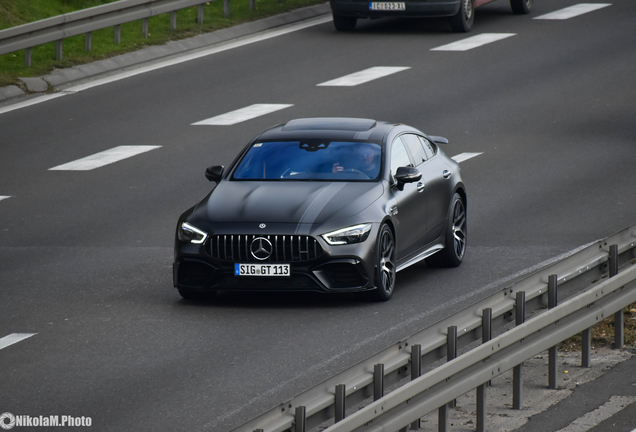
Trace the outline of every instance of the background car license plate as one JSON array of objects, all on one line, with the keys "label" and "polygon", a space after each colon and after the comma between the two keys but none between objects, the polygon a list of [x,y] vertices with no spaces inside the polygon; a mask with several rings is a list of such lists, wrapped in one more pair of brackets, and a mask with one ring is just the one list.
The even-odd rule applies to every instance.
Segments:
[{"label": "background car license plate", "polygon": [[405,10],[405,2],[370,2],[369,5],[369,9],[372,10]]},{"label": "background car license plate", "polygon": [[273,276],[277,277],[284,276],[290,276],[290,264],[241,264],[237,263],[235,266],[235,276]]}]

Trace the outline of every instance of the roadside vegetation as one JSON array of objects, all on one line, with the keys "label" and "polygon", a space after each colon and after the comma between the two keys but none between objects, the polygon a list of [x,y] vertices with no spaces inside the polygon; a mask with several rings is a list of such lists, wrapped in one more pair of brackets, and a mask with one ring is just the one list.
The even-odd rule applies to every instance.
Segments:
[{"label": "roadside vegetation", "polygon": [[[613,347],[614,343],[615,330],[615,326],[614,315],[600,322],[592,327],[591,336],[591,344],[592,348],[607,347]],[[623,309],[623,340],[625,348],[636,349],[636,302]],[[578,334],[562,342],[559,346],[559,350],[567,352],[577,351],[581,351],[581,335]]]},{"label": "roadside vegetation", "polygon": [[[84,35],[80,35],[64,39],[63,57],[60,61],[55,59],[55,42],[45,44],[32,48],[32,67],[24,66],[24,50],[0,55],[0,87],[12,84],[19,85],[18,77],[36,77],[48,74],[54,70],[97,61],[150,46],[164,44],[169,41],[183,39],[286,12],[298,8],[325,3],[325,0],[256,0],[255,10],[249,10],[249,0],[234,0],[230,2],[230,15],[226,18],[223,13],[223,1],[218,0],[205,3],[203,24],[196,24],[197,6],[177,11],[177,31],[170,30],[170,14],[162,14],[149,19],[149,38],[143,38],[141,20],[121,25],[121,43],[115,44],[113,27],[93,32],[92,37],[92,51],[85,51]],[[116,0],[0,0],[0,30],[9,28],[79,10],[114,2]]]}]

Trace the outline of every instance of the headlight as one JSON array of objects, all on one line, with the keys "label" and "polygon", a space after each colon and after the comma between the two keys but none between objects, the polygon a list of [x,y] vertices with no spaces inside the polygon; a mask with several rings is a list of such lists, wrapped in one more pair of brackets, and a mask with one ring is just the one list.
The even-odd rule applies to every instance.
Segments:
[{"label": "headlight", "polygon": [[202,244],[207,238],[208,234],[191,225],[186,222],[181,224],[178,230],[178,236],[179,240],[193,243],[194,244]]},{"label": "headlight", "polygon": [[358,243],[365,241],[368,237],[372,226],[371,222],[366,224],[362,224],[349,227],[338,230],[321,235],[321,236],[329,245],[338,245]]}]

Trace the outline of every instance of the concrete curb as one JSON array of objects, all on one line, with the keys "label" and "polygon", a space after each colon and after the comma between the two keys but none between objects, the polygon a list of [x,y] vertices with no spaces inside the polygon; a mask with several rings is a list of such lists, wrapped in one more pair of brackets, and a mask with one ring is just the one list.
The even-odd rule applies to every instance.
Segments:
[{"label": "concrete curb", "polygon": [[[42,92],[42,85],[33,85],[39,82],[43,82],[55,88],[84,80],[88,80],[118,70],[137,67],[146,63],[242,37],[331,13],[329,2],[319,5],[307,7],[253,22],[243,24],[182,40],[170,42],[164,45],[153,46],[134,52],[125,54],[108,59],[66,69],[57,70],[50,74],[39,78],[27,78],[21,79],[28,90],[34,93]],[[11,85],[4,87],[0,87],[0,104],[15,99],[22,97],[29,94],[17,86]]]}]

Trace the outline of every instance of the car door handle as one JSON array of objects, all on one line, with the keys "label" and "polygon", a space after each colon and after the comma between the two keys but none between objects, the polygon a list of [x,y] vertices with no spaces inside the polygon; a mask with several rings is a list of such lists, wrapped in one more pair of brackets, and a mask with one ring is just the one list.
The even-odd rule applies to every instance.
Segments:
[{"label": "car door handle", "polygon": [[448,170],[444,170],[443,173],[443,177],[447,179],[451,176],[452,172]]},{"label": "car door handle", "polygon": [[418,182],[417,184],[417,188],[418,192],[422,192],[425,188],[425,184],[421,183],[423,182]]}]

